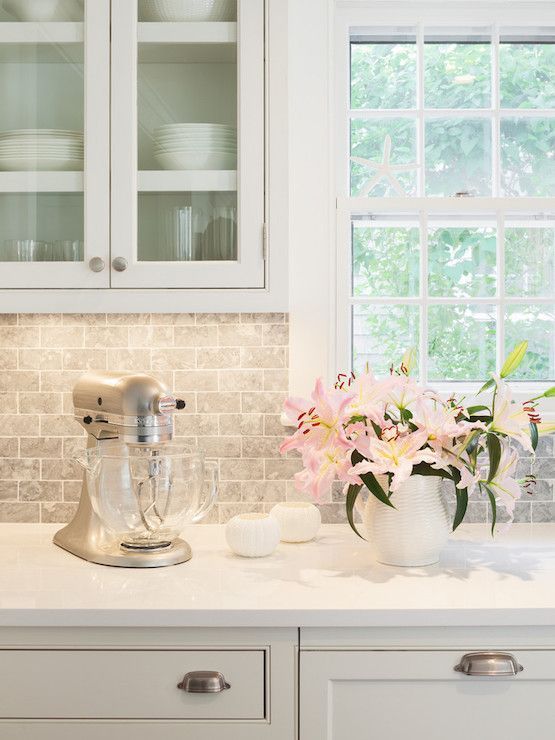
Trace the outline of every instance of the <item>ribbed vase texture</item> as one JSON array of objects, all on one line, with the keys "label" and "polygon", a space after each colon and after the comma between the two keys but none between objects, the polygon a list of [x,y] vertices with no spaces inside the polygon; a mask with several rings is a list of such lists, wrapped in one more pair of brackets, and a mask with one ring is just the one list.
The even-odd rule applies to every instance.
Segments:
[{"label": "ribbed vase texture", "polygon": [[[390,498],[396,509],[388,507],[369,494],[366,505],[362,512],[366,537],[373,547],[376,558],[381,563],[399,566],[422,566],[436,563],[449,535],[449,521],[447,509],[440,493],[440,479],[436,477],[413,475]],[[387,477],[377,476],[383,488],[387,486]]]}]

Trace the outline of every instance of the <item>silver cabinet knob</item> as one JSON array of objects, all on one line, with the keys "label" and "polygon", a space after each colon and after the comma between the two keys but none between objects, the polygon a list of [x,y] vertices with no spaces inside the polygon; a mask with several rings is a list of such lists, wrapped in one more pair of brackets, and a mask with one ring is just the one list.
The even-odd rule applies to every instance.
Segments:
[{"label": "silver cabinet knob", "polygon": [[92,271],[97,273],[103,271],[105,267],[105,263],[103,259],[97,256],[90,259],[89,263],[89,267]]},{"label": "silver cabinet knob", "polygon": [[193,671],[186,674],[181,682],[176,687],[188,693],[218,693],[231,688],[229,683],[227,683],[222,673],[215,671]]},{"label": "silver cabinet knob", "polygon": [[118,272],[122,272],[127,269],[128,263],[126,259],[122,257],[116,257],[112,262],[112,268]]},{"label": "silver cabinet knob", "polygon": [[454,670],[469,676],[483,676],[490,677],[515,676],[524,669],[512,654],[504,652],[496,652],[484,651],[465,654],[461,659],[460,663],[454,667]]}]

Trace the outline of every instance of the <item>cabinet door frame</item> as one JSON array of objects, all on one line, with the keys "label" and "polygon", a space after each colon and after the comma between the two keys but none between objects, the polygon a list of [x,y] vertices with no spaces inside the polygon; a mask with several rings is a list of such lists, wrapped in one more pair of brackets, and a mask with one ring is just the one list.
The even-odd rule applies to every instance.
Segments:
[{"label": "cabinet door frame", "polygon": [[[13,26],[18,28],[0,28],[0,43],[14,42],[23,43],[56,43],[62,36],[72,43],[82,41],[84,48],[84,127],[85,167],[83,173],[63,172],[32,173],[24,172],[0,172],[0,194],[83,193],[84,203],[84,258],[82,262],[0,262],[0,288],[22,290],[39,289],[109,288],[110,159],[110,0],[85,0],[84,23],[2,23],[1,26]],[[88,263],[94,256],[103,259],[105,268],[98,272],[92,271]],[[82,37],[79,30],[82,25]]]},{"label": "cabinet door frame", "polygon": [[[112,145],[111,149],[112,179],[111,258],[122,257],[127,261],[127,268],[122,272],[111,271],[111,286],[115,288],[216,289],[265,288],[264,224],[265,220],[265,77],[264,55],[265,35],[265,0],[238,0],[237,47],[238,139],[238,260],[231,262],[206,261],[190,262],[137,261],[138,232],[138,196],[140,185],[138,166],[138,103],[137,90],[139,29],[137,0],[112,0]],[[168,172],[168,180],[174,189],[180,173]],[[184,181],[183,191],[187,192],[189,185]]]}]

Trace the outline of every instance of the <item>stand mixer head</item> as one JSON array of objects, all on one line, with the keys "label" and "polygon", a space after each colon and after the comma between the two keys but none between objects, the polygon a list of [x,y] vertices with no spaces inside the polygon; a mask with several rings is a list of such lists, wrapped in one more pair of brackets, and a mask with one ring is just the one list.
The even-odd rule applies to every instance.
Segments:
[{"label": "stand mixer head", "polygon": [[[83,559],[98,563],[126,567],[155,567],[183,562],[191,557],[191,547],[177,536],[185,523],[199,521],[212,506],[217,494],[217,472],[215,463],[205,463],[201,453],[170,444],[173,438],[173,413],[185,408],[185,401],[174,397],[155,377],[144,374],[98,372],[85,374],[75,385],[73,395],[75,418],[88,433],[87,451],[79,460],[85,470],[79,507],[73,520],[55,535],[54,543]],[[205,467],[212,467],[212,486],[204,501],[200,503]]]}]

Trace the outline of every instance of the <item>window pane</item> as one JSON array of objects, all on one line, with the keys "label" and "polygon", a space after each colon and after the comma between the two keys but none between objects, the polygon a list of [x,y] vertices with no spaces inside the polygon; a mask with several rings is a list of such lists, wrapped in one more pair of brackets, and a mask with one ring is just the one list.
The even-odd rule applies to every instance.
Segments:
[{"label": "window pane", "polygon": [[353,306],[353,369],[357,372],[363,371],[367,363],[377,375],[387,375],[392,364],[399,365],[403,354],[407,348],[418,347],[419,329],[419,308],[415,306]]},{"label": "window pane", "polygon": [[555,108],[555,44],[549,43],[501,43],[499,55],[500,75],[500,86],[501,108]]},{"label": "window pane", "polygon": [[[416,163],[416,125],[414,119],[382,119],[369,121],[353,120],[351,126],[351,155],[369,160],[372,163],[382,163],[387,136],[391,137],[391,151],[390,160],[393,165]],[[377,177],[375,167],[355,162],[351,162],[351,194],[375,197],[384,196],[399,195],[389,180]],[[416,195],[416,165],[413,170],[406,172],[394,172],[393,174],[404,194]],[[375,186],[369,187],[374,179],[378,179]]]},{"label": "window pane", "polygon": [[491,46],[486,43],[426,43],[424,55],[425,106],[431,108],[482,108],[491,106]]},{"label": "window pane", "polygon": [[481,196],[491,195],[491,125],[488,120],[476,119],[430,119],[425,123],[426,191],[427,196],[453,196],[460,192]]},{"label": "window pane", "polygon": [[507,295],[522,297],[549,297],[555,295],[555,228],[542,228],[530,227],[528,228],[505,228],[505,287]]},{"label": "window pane", "polygon": [[527,354],[512,378],[516,380],[555,380],[555,304],[540,306],[513,306],[507,310],[505,330],[505,344],[506,352],[510,351],[518,342],[525,340],[529,342]]},{"label": "window pane", "polygon": [[501,174],[502,186],[505,196],[531,196],[542,197],[555,195],[555,119],[501,119]]},{"label": "window pane", "polygon": [[438,228],[429,232],[428,245],[428,282],[430,295],[448,297],[481,297],[494,296],[496,289],[496,242],[495,229],[486,227],[456,228]]},{"label": "window pane", "polygon": [[359,296],[417,296],[419,291],[419,228],[382,227],[378,228],[365,226],[364,222],[354,222],[352,234],[353,246],[353,294]]},{"label": "window pane", "polygon": [[428,343],[429,380],[462,380],[473,381],[485,379],[495,370],[495,308],[491,305],[467,305],[463,306],[435,305],[429,308]]},{"label": "window pane", "polygon": [[416,108],[416,45],[412,43],[357,43],[351,43],[351,107],[355,109],[373,109]]}]

